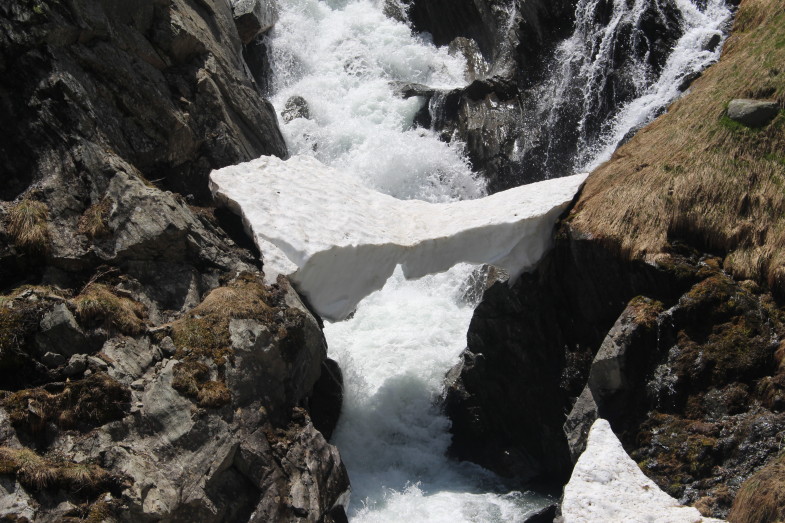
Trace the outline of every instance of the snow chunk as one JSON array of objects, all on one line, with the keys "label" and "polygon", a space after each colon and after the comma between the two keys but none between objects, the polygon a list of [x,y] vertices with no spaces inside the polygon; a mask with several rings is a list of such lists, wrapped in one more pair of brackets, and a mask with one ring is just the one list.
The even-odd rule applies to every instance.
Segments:
[{"label": "snow chunk", "polygon": [[675,523],[721,522],[722,520],[702,517],[697,509],[681,505],[657,486],[652,480],[645,476],[634,461],[628,456],[606,420],[597,418],[589,433],[586,449],[577,462],[569,482],[564,489],[562,512],[564,523],[628,522]]},{"label": "snow chunk", "polygon": [[495,264],[509,272],[511,281],[538,261],[550,245],[553,224],[574,196],[586,175],[577,175],[523,186],[480,199],[447,203],[431,203],[415,200],[400,200],[365,187],[358,181],[307,156],[295,156],[286,161],[273,157],[266,157],[215,171],[210,175],[210,188],[217,199],[242,217],[246,227],[264,256],[265,272],[268,280],[285,273],[321,316],[329,320],[341,320],[351,313],[362,298],[381,288],[399,263],[406,278],[411,279],[446,270],[460,262]]}]

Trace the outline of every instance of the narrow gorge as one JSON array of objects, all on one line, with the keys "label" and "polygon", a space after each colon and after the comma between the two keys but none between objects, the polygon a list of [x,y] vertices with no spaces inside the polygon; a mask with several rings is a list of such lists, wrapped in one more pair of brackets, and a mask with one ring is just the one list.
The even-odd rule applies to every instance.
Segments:
[{"label": "narrow gorge", "polygon": [[0,521],[307,521],[317,522],[470,521],[777,521],[785,517],[785,490],[781,486],[781,444],[785,428],[784,312],[785,236],[785,5],[777,0],[14,0],[0,6],[0,158],[4,181],[0,193]]}]

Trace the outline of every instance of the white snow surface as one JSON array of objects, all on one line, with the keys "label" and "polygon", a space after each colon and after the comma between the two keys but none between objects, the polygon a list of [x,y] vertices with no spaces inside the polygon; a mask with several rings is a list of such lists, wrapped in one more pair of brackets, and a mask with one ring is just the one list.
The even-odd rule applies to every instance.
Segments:
[{"label": "white snow surface", "polygon": [[590,430],[586,449],[577,462],[570,480],[564,490],[562,513],[565,523],[613,523],[617,522],[656,523],[718,523],[723,520],[703,517],[696,508],[682,505],[663,491],[650,479],[646,477],[634,461],[628,456],[606,420],[597,419]]},{"label": "white snow surface", "polygon": [[492,264],[508,271],[511,282],[524,271],[533,267],[550,246],[552,229],[557,218],[573,198],[586,176],[582,174],[522,186],[479,199],[444,203],[433,203],[417,200],[401,200],[366,187],[353,177],[326,166],[310,156],[295,156],[285,161],[271,156],[214,171],[210,177],[210,187],[215,197],[240,215],[263,255],[268,280],[285,273],[322,318],[334,321],[346,318],[364,297],[381,288],[400,263],[407,280],[446,270],[459,263]]}]

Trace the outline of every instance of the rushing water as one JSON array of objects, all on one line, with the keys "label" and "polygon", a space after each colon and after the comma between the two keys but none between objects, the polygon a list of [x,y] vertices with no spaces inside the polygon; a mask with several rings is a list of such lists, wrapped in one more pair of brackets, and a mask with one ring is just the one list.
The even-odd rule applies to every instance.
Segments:
[{"label": "rushing water", "polygon": [[[445,273],[407,283],[398,271],[382,290],[363,300],[352,319],[324,326],[331,356],[339,362],[345,374],[344,409],[333,439],[347,465],[353,490],[349,516],[354,521],[520,521],[548,500],[538,495],[509,491],[498,478],[474,465],[449,461],[444,455],[450,441],[449,422],[435,405],[446,371],[458,361],[474,305],[465,299],[464,286],[473,268],[460,265]],[[400,198],[445,201],[483,196],[484,184],[473,175],[458,141],[446,145],[430,131],[412,127],[412,121],[422,102],[416,98],[405,100],[396,96],[391,82],[415,82],[443,88],[463,86],[465,63],[382,14],[383,0],[280,0],[280,19],[272,35],[273,102],[280,113],[291,95],[301,96],[308,102],[310,118],[297,118],[282,126],[291,154],[311,154],[326,164],[352,174],[368,186]],[[702,11],[686,0],[674,0],[684,14],[682,35],[676,47],[681,56],[669,58],[657,75],[641,68],[635,97],[592,137],[587,134],[578,163],[590,163],[618,141],[616,134],[648,120],[678,92],[671,88],[687,71],[696,70],[716,57],[717,50],[694,52],[720,23],[711,17],[721,0],[705,0],[709,6]],[[603,30],[578,22],[575,36],[560,47],[565,67],[554,70],[546,89],[555,108],[576,91],[564,83],[571,74],[602,84],[602,75],[612,74],[590,60],[578,63],[573,58],[591,46],[591,56],[601,61],[612,27]],[[617,28],[625,17],[632,17],[642,0],[621,3],[612,13]],[[578,7],[588,13],[598,0],[581,0]],[[584,112],[593,110],[590,91],[586,91]],[[707,26],[703,32],[692,27]]]},{"label": "rushing water", "polygon": [[[448,272],[409,282],[398,271],[383,289],[364,300],[351,320],[324,326],[331,356],[338,361],[345,374],[344,411],[333,438],[349,470],[353,490],[349,514],[352,521],[515,521],[543,503],[542,497],[507,491],[498,479],[472,464],[451,462],[444,456],[450,441],[449,422],[434,404],[447,370],[458,361],[474,305],[464,300],[461,290],[473,268],[459,265]],[[281,111],[290,95],[301,95],[309,104],[310,119],[297,118],[282,127],[292,154],[313,154],[322,162],[358,176],[366,185],[397,197],[441,201],[479,197],[484,194],[483,183],[473,175],[458,144],[447,145],[429,131],[412,127],[413,118],[423,102],[416,99],[404,100],[395,96],[391,81],[416,82],[438,87],[463,86],[465,62],[412,35],[408,27],[383,16],[380,3],[367,0],[342,1],[280,0],[281,14],[273,39],[274,105]]]},{"label": "rushing water", "polygon": [[530,97],[535,102],[524,118],[531,132],[525,134],[527,143],[522,149],[551,176],[590,171],[610,158],[613,152],[630,134],[655,118],[682,92],[690,80],[719,58],[724,38],[732,13],[725,0],[579,0],[577,4],[575,29],[572,35],[559,45],[548,66],[549,72]]}]

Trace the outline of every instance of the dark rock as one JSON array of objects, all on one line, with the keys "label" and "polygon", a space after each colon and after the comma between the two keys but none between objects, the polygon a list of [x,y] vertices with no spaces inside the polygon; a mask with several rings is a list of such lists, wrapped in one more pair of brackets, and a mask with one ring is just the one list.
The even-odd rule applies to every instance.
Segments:
[{"label": "dark rock", "polygon": [[321,374],[314,387],[309,400],[309,411],[315,427],[329,440],[339,420],[343,401],[343,375],[338,363],[328,357],[322,364]]},{"label": "dark rock", "polygon": [[67,360],[62,354],[57,353],[47,352],[41,358],[41,362],[47,366],[51,368],[58,367],[65,364]]},{"label": "dark rock", "polygon": [[768,101],[745,99],[734,99],[729,103],[727,111],[728,118],[749,127],[763,127],[776,117],[779,112],[779,107],[776,101]]},{"label": "dark rock", "polygon": [[[283,521],[340,518],[348,495],[348,477],[336,449],[316,430],[303,408],[320,374],[327,349],[319,325],[283,279],[276,286],[264,286],[255,254],[236,244],[212,211],[207,179],[210,170],[268,154],[287,155],[272,106],[261,97],[263,67],[251,78],[229,2],[220,0],[126,1],[73,1],[0,4],[0,119],[16,122],[15,129],[0,128],[0,158],[5,170],[0,199],[29,198],[46,206],[50,249],[33,259],[10,242],[4,225],[0,225],[0,282],[6,290],[35,282],[31,289],[2,296],[0,326],[0,446],[78,463],[102,479],[93,487],[48,482],[28,490],[15,472],[3,476],[0,516],[12,512],[37,521],[62,521],[70,518],[130,521]],[[233,344],[229,318],[219,312],[227,309],[257,337]],[[225,293],[221,308],[204,302],[217,291]],[[249,298],[238,281],[259,290]],[[8,204],[0,206],[0,222],[4,223]]]},{"label": "dark rock", "polygon": [[447,380],[446,412],[452,421],[453,442],[450,451],[459,458],[473,461],[502,474],[525,480],[536,478],[566,481],[573,466],[563,426],[573,401],[584,388],[594,356],[606,334],[632,297],[645,292],[657,290],[657,297],[674,299],[687,285],[670,281],[664,269],[640,263],[629,264],[621,261],[589,239],[570,237],[570,229],[565,226],[560,240],[534,273],[522,275],[512,288],[501,282],[487,290],[472,319],[467,337],[468,347],[462,358],[463,362],[450,373],[457,381]]},{"label": "dark rock", "polygon": [[527,517],[524,521],[524,523],[553,523],[557,514],[558,504],[552,504]]},{"label": "dark rock", "polygon": [[[210,170],[267,154],[286,155],[286,150],[271,109],[248,76],[241,55],[241,44],[228,2],[179,0],[170,4],[134,3],[121,10],[112,2],[80,2],[47,4],[45,17],[32,13],[32,4],[21,9],[3,8],[0,12],[4,26],[1,48],[6,69],[0,87],[4,102],[0,108],[3,118],[20,122],[15,131],[4,133],[0,157],[7,168],[2,198],[13,198],[46,175],[78,180],[79,173],[98,174],[103,155],[110,151],[136,167],[147,179],[183,194],[192,194],[200,201],[209,201],[207,178]],[[47,54],[37,50],[38,43],[54,36],[49,29],[56,27],[60,36],[72,31],[74,38],[54,40]],[[98,153],[86,166],[81,146],[86,143],[99,144]],[[43,132],[39,120],[54,132]]]},{"label": "dark rock", "polygon": [[287,101],[281,115],[286,123],[287,123],[297,118],[302,118],[309,119],[310,115],[307,101],[302,96],[292,96]]},{"label": "dark rock", "polygon": [[63,370],[63,375],[71,377],[83,373],[87,369],[88,363],[87,356],[83,354],[74,354],[69,360],[67,365]]}]

